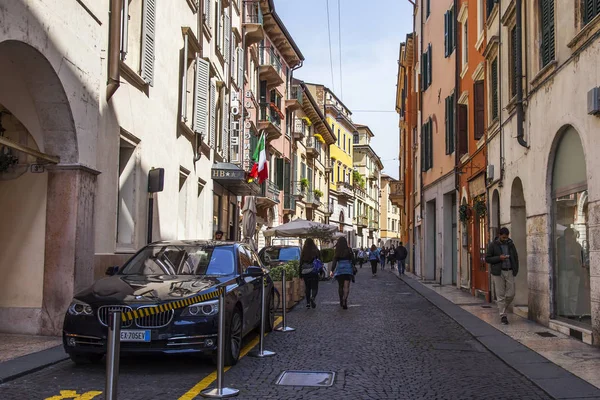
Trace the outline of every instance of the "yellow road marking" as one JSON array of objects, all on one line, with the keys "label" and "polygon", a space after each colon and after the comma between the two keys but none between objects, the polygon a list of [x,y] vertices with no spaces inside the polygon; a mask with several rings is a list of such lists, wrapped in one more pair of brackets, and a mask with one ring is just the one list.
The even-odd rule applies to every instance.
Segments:
[{"label": "yellow road marking", "polygon": [[76,391],[72,390],[61,390],[59,395],[46,398],[45,400],[91,400],[103,393],[99,391],[90,391],[79,395]]},{"label": "yellow road marking", "polygon": [[[200,381],[192,388],[189,391],[179,398],[179,400],[192,400],[197,397],[200,393],[214,382],[217,378],[217,371],[214,371]],[[259,342],[259,337],[256,337],[251,341],[241,350],[240,355],[240,359],[247,355]],[[277,317],[274,324],[274,327],[278,326],[282,321],[282,317]],[[227,372],[231,367],[225,367],[223,372]]]}]

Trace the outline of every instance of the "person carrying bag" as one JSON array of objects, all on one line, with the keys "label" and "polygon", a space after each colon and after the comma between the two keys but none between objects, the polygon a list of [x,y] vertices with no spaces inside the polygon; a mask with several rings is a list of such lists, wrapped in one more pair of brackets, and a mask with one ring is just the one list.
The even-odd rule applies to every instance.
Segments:
[{"label": "person carrying bag", "polygon": [[300,260],[300,276],[303,278],[305,285],[306,308],[316,308],[316,304],[315,299],[318,293],[319,277],[324,265],[321,259],[320,252],[313,240],[314,239],[308,238],[306,240],[301,253]]}]

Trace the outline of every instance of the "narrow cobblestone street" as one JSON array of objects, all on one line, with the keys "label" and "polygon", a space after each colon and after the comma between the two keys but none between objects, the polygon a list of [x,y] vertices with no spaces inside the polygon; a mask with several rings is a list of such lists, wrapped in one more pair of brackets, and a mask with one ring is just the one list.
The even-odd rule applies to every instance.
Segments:
[{"label": "narrow cobblestone street", "polygon": [[[273,333],[267,336],[264,348],[277,352],[275,357],[264,359],[245,357],[226,374],[226,385],[240,389],[240,399],[522,399],[543,399],[551,398],[527,379],[498,359],[455,322],[386,269],[373,279],[367,267],[359,270],[356,284],[352,285],[348,310],[342,310],[337,301],[337,286],[335,282],[320,284],[317,309],[305,309],[301,303],[288,315],[288,325],[298,329],[292,333]],[[188,356],[125,358],[121,365],[119,399],[184,399],[201,398],[198,393],[205,385],[200,382],[214,370],[209,361]],[[81,368],[67,361],[0,386],[0,399],[103,399],[104,367],[100,365]],[[274,383],[283,370],[331,371],[337,373],[334,386],[326,388],[278,386]]]}]

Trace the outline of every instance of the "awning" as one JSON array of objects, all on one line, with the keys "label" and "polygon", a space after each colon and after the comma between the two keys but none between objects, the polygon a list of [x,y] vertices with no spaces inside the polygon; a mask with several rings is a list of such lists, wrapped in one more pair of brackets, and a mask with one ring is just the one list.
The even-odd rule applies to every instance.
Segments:
[{"label": "awning", "polygon": [[215,163],[211,170],[211,176],[214,182],[216,182],[235,195],[240,196],[245,196],[247,195],[252,196],[260,194],[261,190],[260,186],[255,182],[249,183],[247,180],[245,171],[236,165],[231,163]]}]

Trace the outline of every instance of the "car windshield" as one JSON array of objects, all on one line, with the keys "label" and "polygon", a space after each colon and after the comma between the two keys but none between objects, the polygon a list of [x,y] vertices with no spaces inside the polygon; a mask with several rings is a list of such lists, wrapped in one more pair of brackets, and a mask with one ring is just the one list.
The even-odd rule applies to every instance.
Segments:
[{"label": "car windshield", "polygon": [[271,262],[299,260],[300,258],[300,249],[297,247],[282,247],[280,248],[268,248],[265,252],[269,257]]},{"label": "car windshield", "polygon": [[160,246],[149,246],[145,248],[126,264],[119,274],[126,275],[212,275],[221,276],[234,274],[235,267],[234,247],[230,245],[220,246],[166,245]]}]

